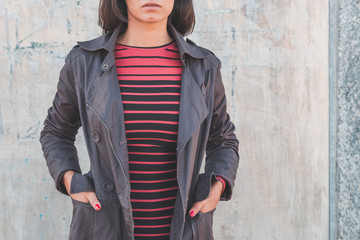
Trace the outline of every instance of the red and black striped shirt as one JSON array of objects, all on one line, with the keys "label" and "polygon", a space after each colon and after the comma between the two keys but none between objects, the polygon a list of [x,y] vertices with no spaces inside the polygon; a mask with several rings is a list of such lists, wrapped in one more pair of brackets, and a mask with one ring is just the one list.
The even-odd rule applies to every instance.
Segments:
[{"label": "red and black striped shirt", "polygon": [[162,46],[146,48],[117,44],[115,50],[115,57],[119,84],[124,110],[126,134],[129,157],[129,165],[131,189],[131,200],[133,211],[133,217],[135,225],[134,235],[137,240],[148,239],[164,240],[169,239],[171,222],[175,200],[178,189],[178,185],[176,177],[177,158],[176,153],[180,95],[182,68],[182,64],[176,42],[173,42]]}]

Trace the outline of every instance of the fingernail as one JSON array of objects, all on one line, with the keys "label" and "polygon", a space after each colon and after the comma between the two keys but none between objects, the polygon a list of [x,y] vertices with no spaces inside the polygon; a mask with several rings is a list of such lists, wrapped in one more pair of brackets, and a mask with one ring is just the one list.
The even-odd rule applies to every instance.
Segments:
[{"label": "fingernail", "polygon": [[191,217],[193,217],[194,213],[194,211],[191,211],[190,214]]},{"label": "fingernail", "polygon": [[100,210],[100,205],[98,204],[95,205],[96,210]]}]

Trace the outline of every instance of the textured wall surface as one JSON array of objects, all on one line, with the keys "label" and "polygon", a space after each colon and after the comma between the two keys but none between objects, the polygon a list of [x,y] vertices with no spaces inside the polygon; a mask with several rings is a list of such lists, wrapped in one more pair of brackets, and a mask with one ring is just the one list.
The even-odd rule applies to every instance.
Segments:
[{"label": "textured wall surface", "polygon": [[360,166],[359,162],[360,158],[360,150],[359,146],[360,138],[360,31],[360,0],[340,0],[338,3],[338,21],[337,72],[337,79],[338,89],[337,93],[338,117],[337,162],[337,233],[337,239],[360,239]]},{"label": "textured wall surface", "polygon": [[229,109],[238,128],[237,131],[240,141],[241,162],[233,201],[220,204],[214,223],[218,239],[328,239],[328,12],[328,2],[304,0],[298,1],[271,1],[249,0],[247,1],[207,1],[196,4],[198,11],[198,29],[193,39],[213,50],[223,61],[223,76],[228,92]]},{"label": "textured wall surface", "polygon": [[[222,61],[223,80],[227,91],[228,110],[237,127],[237,135],[240,141],[241,162],[232,201],[219,203],[215,213],[214,228],[216,239],[291,240],[315,239],[320,240],[328,239],[328,62],[327,58],[328,40],[328,2],[324,0],[302,0],[298,1],[282,0],[242,0],[234,1],[196,0],[197,26],[190,38],[198,44],[211,49]],[[42,124],[54,95],[59,72],[64,62],[64,57],[77,40],[85,40],[98,36],[102,31],[96,26],[98,1],[40,0],[1,0],[0,26],[4,33],[0,35],[0,127],[0,239],[66,239],[71,218],[72,207],[70,199],[56,191],[45,164],[38,139]],[[76,142],[83,171],[88,171],[88,159],[81,130]]]}]

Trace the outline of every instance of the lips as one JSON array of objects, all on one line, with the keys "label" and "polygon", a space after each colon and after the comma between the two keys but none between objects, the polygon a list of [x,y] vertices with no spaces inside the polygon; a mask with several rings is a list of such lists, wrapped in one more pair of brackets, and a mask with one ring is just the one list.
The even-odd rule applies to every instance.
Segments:
[{"label": "lips", "polygon": [[160,7],[160,5],[156,3],[147,3],[142,6],[144,7]]}]

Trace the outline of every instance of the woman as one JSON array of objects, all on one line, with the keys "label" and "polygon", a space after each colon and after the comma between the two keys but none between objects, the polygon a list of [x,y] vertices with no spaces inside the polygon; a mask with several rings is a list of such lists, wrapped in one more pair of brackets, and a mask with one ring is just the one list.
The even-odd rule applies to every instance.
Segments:
[{"label": "woman", "polygon": [[[57,92],[44,124],[40,139],[49,170],[59,192],[70,196],[73,204],[73,212],[69,239],[212,239],[212,217],[219,200],[230,200],[239,160],[237,139],[234,133],[235,128],[226,111],[226,98],[220,72],[220,61],[209,51],[196,45],[189,40],[184,41],[183,37],[192,31],[195,21],[192,0],[101,0],[99,11],[99,22],[105,34],[93,40],[78,43],[69,53],[60,74]],[[82,174],[74,144],[75,136],[82,125],[92,167],[88,173]],[[199,173],[205,150],[206,154],[205,173]]]}]

